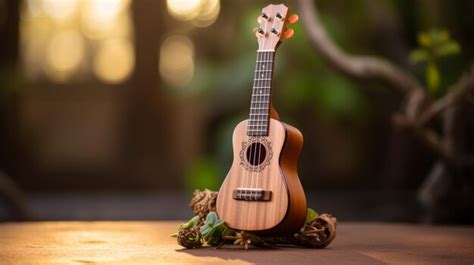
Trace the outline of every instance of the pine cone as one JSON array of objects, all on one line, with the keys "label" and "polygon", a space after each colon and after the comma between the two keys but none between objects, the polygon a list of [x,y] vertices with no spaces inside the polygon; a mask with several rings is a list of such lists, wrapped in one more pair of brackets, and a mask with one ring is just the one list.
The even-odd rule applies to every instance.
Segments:
[{"label": "pine cone", "polygon": [[219,192],[211,191],[207,189],[206,189],[203,191],[199,190],[195,190],[193,194],[193,197],[190,203],[190,206],[195,214],[199,216],[202,224],[204,222],[207,215],[210,211],[216,211],[216,201],[218,193]]},{"label": "pine cone", "polygon": [[314,248],[323,248],[329,245],[333,241],[336,236],[336,229],[337,219],[329,214],[322,214],[317,218],[305,225],[301,231],[294,235],[294,244],[302,245]]},{"label": "pine cone", "polygon": [[199,231],[199,227],[195,226],[197,227],[187,228],[183,228],[179,230],[177,236],[177,240],[178,244],[184,247],[189,249],[194,248],[198,248],[202,246],[203,244],[203,240]]}]

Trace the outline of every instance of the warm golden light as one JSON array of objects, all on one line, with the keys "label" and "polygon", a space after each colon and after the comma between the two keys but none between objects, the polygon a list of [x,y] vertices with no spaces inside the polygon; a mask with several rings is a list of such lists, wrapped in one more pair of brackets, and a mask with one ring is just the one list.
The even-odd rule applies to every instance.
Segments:
[{"label": "warm golden light", "polygon": [[131,0],[26,0],[22,10],[20,24],[22,66],[26,77],[31,81],[46,77],[55,82],[65,82],[71,80],[72,76],[87,77],[93,74],[105,82],[116,83],[125,80],[133,70],[134,62],[133,26],[131,21],[130,8]]},{"label": "warm golden light", "polygon": [[95,39],[110,37],[123,37],[129,33],[131,25],[128,17],[123,15],[123,11],[129,8],[130,0],[88,0],[85,4],[81,14],[81,24],[85,34],[90,38]]},{"label": "warm golden light", "polygon": [[166,83],[174,87],[183,87],[187,85],[192,81],[194,73],[194,50],[192,41],[188,37],[182,36],[171,36],[164,41],[161,47],[160,52],[159,71],[162,78]]},{"label": "warm golden light", "polygon": [[55,81],[62,82],[69,79],[74,70],[78,68],[84,57],[85,49],[84,41],[81,35],[77,31],[71,30],[58,32],[51,40],[47,49],[46,57],[47,61],[46,67],[46,71],[49,77]]},{"label": "warm golden light", "polygon": [[168,11],[171,15],[177,19],[184,21],[191,21],[195,25],[199,27],[205,27],[209,26],[214,23],[218,16],[220,9],[220,0],[167,0],[167,5]]},{"label": "warm golden light", "polygon": [[50,17],[57,20],[66,20],[70,19],[74,16],[78,6],[79,2],[78,0],[42,0],[43,2],[42,8],[45,14]]},{"label": "warm golden light", "polygon": [[178,19],[187,21],[193,19],[198,15],[200,6],[202,1],[200,0],[167,0],[167,5],[169,13]]},{"label": "warm golden light", "polygon": [[93,66],[94,72],[98,78],[107,83],[118,83],[125,80],[129,76],[133,69],[135,60],[134,59],[134,53],[132,44],[128,41],[123,39],[118,39],[116,40],[109,40],[102,44],[99,48],[94,59]]},{"label": "warm golden light", "polygon": [[218,16],[220,9],[220,1],[218,0],[203,0],[202,3],[199,16],[198,16],[193,20],[193,24],[199,27],[206,27],[212,25],[216,20]]}]

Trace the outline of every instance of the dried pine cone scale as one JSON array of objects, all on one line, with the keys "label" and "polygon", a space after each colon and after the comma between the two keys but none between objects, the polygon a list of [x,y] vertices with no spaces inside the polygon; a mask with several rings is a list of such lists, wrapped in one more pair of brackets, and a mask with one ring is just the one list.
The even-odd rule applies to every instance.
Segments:
[{"label": "dried pine cone scale", "polygon": [[203,240],[201,235],[199,231],[199,227],[196,226],[196,227],[180,229],[177,234],[177,240],[178,244],[186,248],[197,248],[202,247],[203,243]]}]

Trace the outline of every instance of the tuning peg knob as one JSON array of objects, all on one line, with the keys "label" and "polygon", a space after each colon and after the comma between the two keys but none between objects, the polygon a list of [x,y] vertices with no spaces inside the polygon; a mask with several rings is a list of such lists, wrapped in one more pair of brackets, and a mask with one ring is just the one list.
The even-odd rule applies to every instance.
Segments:
[{"label": "tuning peg knob", "polygon": [[300,17],[296,14],[292,14],[292,15],[288,17],[288,20],[287,18],[288,23],[292,24],[296,24],[294,23],[298,22],[299,18]]},{"label": "tuning peg knob", "polygon": [[254,28],[253,31],[254,33],[255,31],[256,35],[263,35],[264,33],[263,29],[259,28]]},{"label": "tuning peg knob", "polygon": [[294,30],[292,29],[287,29],[283,34],[284,38],[287,39],[291,38],[294,34]]}]

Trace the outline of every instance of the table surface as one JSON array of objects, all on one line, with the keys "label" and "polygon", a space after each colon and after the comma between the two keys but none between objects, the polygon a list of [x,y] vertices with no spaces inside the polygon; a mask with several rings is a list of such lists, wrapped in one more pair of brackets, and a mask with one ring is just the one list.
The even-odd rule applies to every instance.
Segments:
[{"label": "table surface", "polygon": [[211,247],[190,250],[182,249],[170,235],[176,228],[179,222],[53,222],[7,223],[0,224],[0,264],[179,264],[255,264],[343,264],[347,265],[354,264],[474,264],[474,226],[436,226],[376,223],[342,223],[338,225],[338,234],[334,242],[327,249],[308,249],[295,247],[255,249],[244,250],[233,246],[222,249],[215,249]]}]

